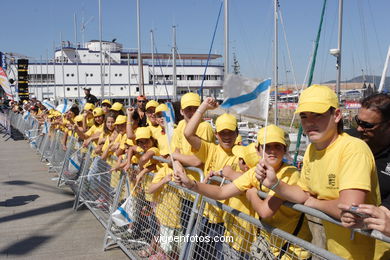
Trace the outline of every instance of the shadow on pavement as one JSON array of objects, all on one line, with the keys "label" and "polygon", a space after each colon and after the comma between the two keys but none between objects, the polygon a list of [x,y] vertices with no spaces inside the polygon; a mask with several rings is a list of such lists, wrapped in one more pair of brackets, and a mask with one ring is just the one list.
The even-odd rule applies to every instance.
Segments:
[{"label": "shadow on pavement", "polygon": [[11,199],[8,199],[4,201],[0,202],[0,206],[6,207],[10,207],[19,206],[25,205],[35,200],[41,196],[35,194],[34,195],[20,196],[15,196]]},{"label": "shadow on pavement", "polygon": [[41,215],[61,210],[69,209],[73,208],[73,205],[74,201],[72,200],[43,207],[36,209],[30,210],[15,214],[3,217],[0,218],[0,223],[11,221],[34,216]]}]

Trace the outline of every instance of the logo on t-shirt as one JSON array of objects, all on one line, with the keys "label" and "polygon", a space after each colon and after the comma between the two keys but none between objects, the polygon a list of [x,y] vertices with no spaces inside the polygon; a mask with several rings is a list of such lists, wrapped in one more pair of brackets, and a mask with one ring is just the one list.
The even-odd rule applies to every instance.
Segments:
[{"label": "logo on t-shirt", "polygon": [[390,163],[387,163],[387,165],[384,171],[381,171],[382,173],[390,176]]},{"label": "logo on t-shirt", "polygon": [[336,175],[334,174],[328,174],[328,184],[327,188],[333,189],[337,188],[335,187],[336,185]]}]

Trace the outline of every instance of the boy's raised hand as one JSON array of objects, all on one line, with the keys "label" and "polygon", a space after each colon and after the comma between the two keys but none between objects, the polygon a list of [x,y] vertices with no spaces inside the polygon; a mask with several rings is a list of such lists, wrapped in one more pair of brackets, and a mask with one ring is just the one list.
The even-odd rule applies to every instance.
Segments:
[{"label": "boy's raised hand", "polygon": [[256,177],[259,181],[261,183],[268,188],[273,186],[277,183],[278,179],[277,179],[275,171],[273,167],[266,162],[267,161],[263,159],[257,164],[256,168],[255,173],[256,171]]}]

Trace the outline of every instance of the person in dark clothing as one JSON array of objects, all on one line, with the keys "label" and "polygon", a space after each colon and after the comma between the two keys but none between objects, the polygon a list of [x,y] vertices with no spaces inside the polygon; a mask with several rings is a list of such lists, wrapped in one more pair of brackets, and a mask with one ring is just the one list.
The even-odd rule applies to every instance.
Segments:
[{"label": "person in dark clothing", "polygon": [[140,119],[139,123],[139,127],[146,127],[147,125],[147,117],[145,111],[146,111],[145,107],[146,108],[147,99],[145,96],[141,95],[137,97],[137,111],[139,115]]},{"label": "person in dark clothing", "polygon": [[377,169],[378,179],[380,187],[382,205],[389,209],[390,209],[390,95],[382,93],[369,96],[362,100],[360,109],[355,118],[357,125],[357,130],[360,138],[366,142],[369,146],[374,155]]},{"label": "person in dark clothing", "polygon": [[93,95],[90,93],[91,89],[92,88],[84,88],[85,97],[84,97],[86,101],[86,103],[91,103],[95,105],[97,105],[95,104],[99,102],[98,101],[97,97]]}]

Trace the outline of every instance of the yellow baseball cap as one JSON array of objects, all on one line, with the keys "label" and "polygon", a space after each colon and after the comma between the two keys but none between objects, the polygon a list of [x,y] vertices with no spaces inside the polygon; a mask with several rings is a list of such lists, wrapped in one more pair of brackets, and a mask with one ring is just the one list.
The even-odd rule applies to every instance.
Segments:
[{"label": "yellow baseball cap", "polygon": [[181,101],[181,109],[185,109],[186,107],[193,106],[199,107],[201,103],[201,101],[200,96],[196,93],[189,92],[182,96]]},{"label": "yellow baseball cap", "polygon": [[267,126],[260,129],[257,134],[257,140],[262,146],[264,143],[264,135],[266,134],[265,140],[265,144],[271,143],[275,142],[280,143],[286,146],[287,144],[285,137],[285,133],[283,129],[273,124]]},{"label": "yellow baseball cap", "polygon": [[155,107],[159,106],[159,103],[158,102],[154,100],[151,100],[147,102],[145,109],[147,109],[151,107]]},{"label": "yellow baseball cap", "polygon": [[126,123],[127,119],[127,117],[123,115],[118,115],[115,121],[114,125],[120,125]]},{"label": "yellow baseball cap", "polygon": [[126,140],[126,144],[130,146],[133,146],[134,144],[133,140],[128,138]]},{"label": "yellow baseball cap", "polygon": [[62,116],[62,114],[58,111],[54,111],[52,114],[53,118],[54,117]]},{"label": "yellow baseball cap", "polygon": [[216,131],[219,132],[226,129],[233,131],[235,131],[237,128],[237,122],[236,118],[232,115],[230,114],[224,113],[217,118],[216,123]]},{"label": "yellow baseball cap", "polygon": [[102,108],[98,107],[94,109],[93,112],[94,117],[103,116],[104,114],[104,112]]},{"label": "yellow baseball cap", "polygon": [[161,104],[157,106],[155,112],[155,114],[160,113],[158,112],[168,111],[168,108],[166,104]]},{"label": "yellow baseball cap", "polygon": [[93,110],[95,108],[94,104],[90,103],[86,103],[84,106],[84,110]]},{"label": "yellow baseball cap", "polygon": [[304,90],[301,94],[299,99],[297,111],[296,109],[295,113],[297,114],[303,112],[311,112],[320,114],[324,113],[329,110],[330,107],[338,108],[339,107],[337,95],[333,90],[326,86],[320,85],[312,85]]},{"label": "yellow baseball cap", "polygon": [[135,134],[136,136],[135,140],[143,139],[147,139],[151,138],[152,134],[150,128],[148,127],[138,127],[136,130]]},{"label": "yellow baseball cap", "polygon": [[103,100],[101,104],[103,105],[104,104],[109,104],[111,107],[112,103],[107,99],[106,99],[104,100]]},{"label": "yellow baseball cap", "polygon": [[123,106],[123,104],[118,102],[116,102],[111,106],[111,110],[118,111],[122,110]]},{"label": "yellow baseball cap", "polygon": [[234,146],[232,150],[233,154],[240,158],[242,158],[248,166],[250,168],[252,168],[256,166],[260,159],[260,157],[257,152],[255,143],[252,143],[247,146],[237,145]]},{"label": "yellow baseball cap", "polygon": [[74,118],[74,122],[79,123],[77,122],[82,122],[83,120],[83,115],[78,115]]}]

